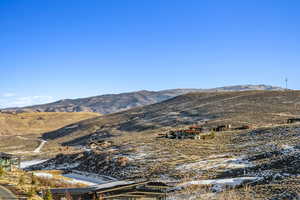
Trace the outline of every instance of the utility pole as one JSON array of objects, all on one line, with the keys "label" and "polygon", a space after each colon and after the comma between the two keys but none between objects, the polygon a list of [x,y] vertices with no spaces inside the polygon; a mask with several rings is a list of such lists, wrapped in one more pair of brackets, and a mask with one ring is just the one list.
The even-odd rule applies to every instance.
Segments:
[{"label": "utility pole", "polygon": [[286,90],[288,90],[288,78],[286,76],[285,80],[286,86]]}]

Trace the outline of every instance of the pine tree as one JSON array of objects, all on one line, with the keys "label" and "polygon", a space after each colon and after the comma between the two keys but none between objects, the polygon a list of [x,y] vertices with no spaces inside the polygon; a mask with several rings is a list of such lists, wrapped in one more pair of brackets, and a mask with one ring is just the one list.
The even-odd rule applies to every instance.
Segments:
[{"label": "pine tree", "polygon": [[45,194],[44,198],[42,199],[47,200],[53,200],[52,194],[50,190],[51,189],[48,189]]}]

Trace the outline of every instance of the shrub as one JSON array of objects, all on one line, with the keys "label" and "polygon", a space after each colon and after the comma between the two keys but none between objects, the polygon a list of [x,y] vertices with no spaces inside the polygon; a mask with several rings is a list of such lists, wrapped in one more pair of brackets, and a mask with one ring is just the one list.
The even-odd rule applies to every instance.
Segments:
[{"label": "shrub", "polygon": [[18,185],[22,185],[21,186],[25,184],[25,179],[24,175],[21,175],[18,182]]},{"label": "shrub", "polygon": [[71,196],[70,192],[67,191],[65,195],[65,199],[68,200],[73,200],[72,196]]},{"label": "shrub", "polygon": [[3,177],[5,175],[5,171],[3,167],[1,165],[0,168],[0,177]]},{"label": "shrub", "polygon": [[31,184],[34,185],[38,184],[38,181],[35,175],[32,173],[31,178]]},{"label": "shrub", "polygon": [[216,135],[214,131],[211,131],[210,134],[206,135],[204,135],[200,138],[205,140],[209,139],[213,139],[217,136]]},{"label": "shrub", "polygon": [[119,157],[118,156],[117,161],[118,166],[122,166],[123,167],[128,165],[129,159],[126,157]]},{"label": "shrub", "polygon": [[52,194],[50,190],[49,188],[48,191],[47,189],[45,195],[43,199],[46,200],[53,200]]},{"label": "shrub", "polygon": [[36,195],[36,193],[37,193],[35,188],[33,187],[31,187],[29,191],[28,190],[27,195],[30,197],[34,197],[32,196]]},{"label": "shrub", "polygon": [[36,177],[37,181],[39,184],[39,185],[48,187],[53,188],[59,188],[76,187],[82,187],[82,185],[80,184],[74,184],[68,183],[62,180],[50,178],[42,177]]}]

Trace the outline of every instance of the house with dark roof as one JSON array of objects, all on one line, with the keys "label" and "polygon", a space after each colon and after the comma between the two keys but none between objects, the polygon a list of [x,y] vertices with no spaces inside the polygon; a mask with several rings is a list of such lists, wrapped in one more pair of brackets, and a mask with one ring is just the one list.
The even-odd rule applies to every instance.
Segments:
[{"label": "house with dark roof", "polygon": [[0,168],[1,166],[4,170],[8,171],[12,171],[16,169],[20,168],[20,158],[17,156],[16,156],[9,154],[1,152],[0,153]]},{"label": "house with dark roof", "polygon": [[287,120],[288,125],[289,124],[296,123],[300,123],[300,118],[291,118]]}]

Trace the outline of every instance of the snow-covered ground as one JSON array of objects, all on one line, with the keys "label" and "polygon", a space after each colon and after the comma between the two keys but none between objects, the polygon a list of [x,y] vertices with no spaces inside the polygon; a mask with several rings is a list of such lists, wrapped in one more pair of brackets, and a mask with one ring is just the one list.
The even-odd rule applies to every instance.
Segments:
[{"label": "snow-covered ground", "polygon": [[[102,178],[98,177],[98,178],[86,176],[74,173],[69,173],[67,174],[63,174],[61,175],[61,179],[59,179],[59,176],[55,176],[55,178],[68,183],[77,184],[77,183],[86,185],[91,186],[97,186],[101,184],[105,184],[109,182],[111,182],[112,181],[105,178]],[[51,173],[45,172],[33,172],[34,175],[39,177],[48,178],[54,178],[54,177]],[[64,178],[65,177],[67,178]]]},{"label": "snow-covered ground", "polygon": [[23,169],[34,165],[42,163],[48,160],[30,160],[28,161],[21,161],[20,166],[21,169]]},{"label": "snow-covered ground", "polygon": [[186,164],[183,164],[176,167],[177,170],[189,171],[190,170],[198,170],[196,169],[203,170],[207,170],[217,168],[233,169],[238,168],[244,168],[253,166],[254,165],[247,160],[241,157],[229,157],[226,155],[217,155],[209,157],[211,159],[203,160],[199,160],[195,162]]},{"label": "snow-covered ground", "polygon": [[73,129],[78,127],[80,125],[75,125],[77,124],[65,127],[65,129]]},{"label": "snow-covered ground", "polygon": [[33,172],[34,175],[39,177],[48,178],[53,178],[53,175],[49,173],[43,172]]},{"label": "snow-covered ground", "polygon": [[212,185],[214,190],[216,191],[220,191],[226,186],[235,187],[244,183],[244,182],[248,182],[255,181],[261,179],[258,177],[239,177],[237,178],[218,179],[201,180],[193,181],[191,181],[182,183],[177,186],[178,189],[187,187],[191,185]]},{"label": "snow-covered ground", "polygon": [[83,181],[89,183],[88,185],[96,185],[106,183],[117,179],[113,179],[109,177],[96,175],[96,174],[81,172],[73,171],[73,173],[71,173],[63,174],[62,176],[69,178],[71,178],[75,180],[76,181]]}]

